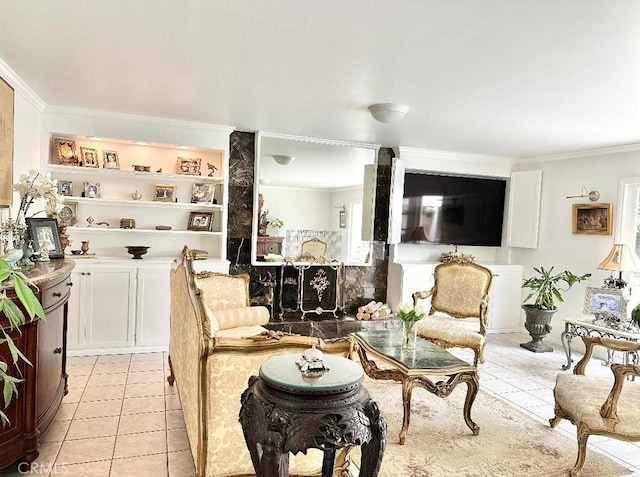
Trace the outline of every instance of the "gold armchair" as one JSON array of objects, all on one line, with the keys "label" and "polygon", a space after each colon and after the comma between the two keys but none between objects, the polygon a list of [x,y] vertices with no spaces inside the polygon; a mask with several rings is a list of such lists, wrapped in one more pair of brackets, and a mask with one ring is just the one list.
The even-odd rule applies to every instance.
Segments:
[{"label": "gold armchair", "polygon": [[412,295],[414,306],[422,299],[431,298],[429,315],[418,322],[416,329],[419,336],[445,348],[455,347],[470,348],[475,353],[474,365],[484,362],[483,354],[487,323],[488,295],[492,281],[492,271],[475,263],[463,261],[452,261],[437,265],[434,272],[435,280],[432,290],[416,292]]},{"label": "gold armchair", "polygon": [[327,247],[327,243],[316,238],[312,238],[312,239],[302,242],[301,247],[300,254],[296,260],[297,261],[315,261],[320,262],[326,260]]},{"label": "gold armchair", "polygon": [[549,420],[551,427],[555,427],[563,417],[577,426],[578,456],[570,475],[576,477],[580,475],[585,461],[588,436],[593,434],[606,436],[627,441],[640,441],[640,382],[625,380],[629,376],[640,376],[640,366],[625,364],[612,364],[611,369],[615,380],[605,377],[585,376],[585,370],[596,346],[602,346],[610,350],[626,353],[637,353],[640,349],[640,344],[617,339],[582,336],[586,349],[584,357],[577,363],[572,374],[558,373],[554,390],[555,404],[555,417]]}]

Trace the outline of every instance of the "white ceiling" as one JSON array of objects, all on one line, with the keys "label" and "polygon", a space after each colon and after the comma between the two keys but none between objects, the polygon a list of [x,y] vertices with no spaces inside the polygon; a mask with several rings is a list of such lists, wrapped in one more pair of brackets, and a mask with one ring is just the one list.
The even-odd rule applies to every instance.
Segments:
[{"label": "white ceiling", "polygon": [[[325,0],[321,1],[281,0],[120,0],[98,1],[52,0],[41,2],[0,0],[0,56],[47,104],[103,110],[234,126],[240,130],[273,132],[372,143],[514,157],[524,157],[640,142],[640,2],[636,0]],[[392,125],[377,124],[367,112],[368,104],[391,101],[407,104],[412,108],[404,119]]]}]

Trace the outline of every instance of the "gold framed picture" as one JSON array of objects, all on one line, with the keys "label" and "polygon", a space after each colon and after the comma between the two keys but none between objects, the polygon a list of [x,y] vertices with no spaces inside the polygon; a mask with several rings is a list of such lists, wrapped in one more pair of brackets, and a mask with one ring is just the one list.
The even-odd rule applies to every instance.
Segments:
[{"label": "gold framed picture", "polygon": [[604,235],[611,235],[613,227],[612,220],[612,205],[609,203],[598,203],[594,204],[574,204],[572,218],[573,234]]},{"label": "gold framed picture", "polygon": [[171,202],[175,202],[176,194],[176,190],[177,186],[172,184],[155,184],[154,191],[153,200],[156,201]]},{"label": "gold framed picture", "polygon": [[0,206],[11,206],[13,199],[13,184],[12,180],[13,174],[14,123],[14,89],[0,76]]},{"label": "gold framed picture", "polygon": [[72,196],[73,194],[73,182],[71,181],[64,181],[60,180],[59,182],[58,180],[58,192],[60,195],[67,196]]},{"label": "gold framed picture", "polygon": [[103,168],[110,169],[120,169],[119,162],[118,152],[110,150],[103,150]]},{"label": "gold framed picture", "polygon": [[214,216],[214,212],[190,212],[189,220],[187,230],[198,231],[210,231],[212,224]]},{"label": "gold framed picture", "polygon": [[80,164],[77,156],[76,149],[76,145],[75,141],[64,138],[54,138],[54,145],[56,154],[57,164],[79,166]]},{"label": "gold framed picture", "polygon": [[178,157],[177,168],[177,174],[196,175],[200,175],[201,158],[186,158]]},{"label": "gold framed picture", "polygon": [[91,198],[99,198],[101,197],[100,190],[100,183],[96,182],[84,182],[84,197]]},{"label": "gold framed picture", "polygon": [[215,188],[215,184],[211,183],[196,183],[192,185],[191,203],[198,204],[212,204],[214,201]]},{"label": "gold framed picture", "polygon": [[80,147],[80,148],[81,152],[82,166],[85,167],[91,167],[95,168],[99,167],[98,154],[96,148]]}]

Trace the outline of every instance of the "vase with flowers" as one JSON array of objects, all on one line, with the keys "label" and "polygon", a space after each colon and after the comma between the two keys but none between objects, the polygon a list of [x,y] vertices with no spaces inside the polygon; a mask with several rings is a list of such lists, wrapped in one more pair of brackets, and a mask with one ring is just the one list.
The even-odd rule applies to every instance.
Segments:
[{"label": "vase with flowers", "polygon": [[396,315],[403,323],[403,337],[402,344],[403,348],[410,349],[415,348],[416,333],[415,326],[427,313],[427,309],[420,305],[413,306],[413,305],[406,303],[401,303],[396,308]]}]

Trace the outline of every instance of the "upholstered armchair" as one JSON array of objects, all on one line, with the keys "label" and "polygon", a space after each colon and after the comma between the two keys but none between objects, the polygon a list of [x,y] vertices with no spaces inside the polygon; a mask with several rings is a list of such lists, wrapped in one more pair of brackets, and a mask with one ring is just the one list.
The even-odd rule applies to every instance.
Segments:
[{"label": "upholstered armchair", "polygon": [[564,418],[577,425],[578,454],[576,462],[570,474],[574,477],[580,476],[585,460],[588,436],[595,434],[627,441],[640,441],[640,382],[626,380],[631,376],[640,376],[640,366],[627,364],[611,364],[613,379],[605,377],[585,376],[585,370],[596,346],[602,346],[610,350],[625,353],[637,353],[640,349],[640,344],[616,339],[583,336],[586,349],[584,357],[577,363],[572,374],[562,373],[557,376],[554,392],[555,402],[555,417],[549,420],[551,427],[555,427]]},{"label": "upholstered armchair", "polygon": [[327,247],[327,243],[316,238],[312,238],[312,239],[302,242],[301,247],[300,254],[295,261],[315,261],[320,262],[326,260]]},{"label": "upholstered armchair", "polygon": [[[181,259],[175,260],[171,272],[171,318],[169,356],[170,373],[168,383],[177,386],[189,442],[198,477],[222,477],[255,475],[239,421],[240,399],[250,376],[257,375],[261,364],[271,357],[280,354],[301,353],[315,343],[318,349],[331,353],[347,353],[348,341],[331,343],[315,338],[271,333],[261,326],[268,321],[268,310],[261,306],[249,307],[248,276],[213,273],[194,273],[191,251],[185,246]],[[312,448],[308,453],[290,456],[290,475],[312,475],[322,468],[322,452]],[[336,457],[336,473],[349,466],[348,455],[344,452]]]},{"label": "upholstered armchair", "polygon": [[492,271],[470,261],[454,261],[437,265],[434,274],[435,281],[431,290],[416,292],[412,294],[414,306],[422,299],[431,298],[429,315],[420,320],[416,326],[416,331],[419,336],[445,348],[457,347],[471,349],[474,353],[474,365],[484,362],[483,354],[487,324],[488,296],[492,281]]}]

